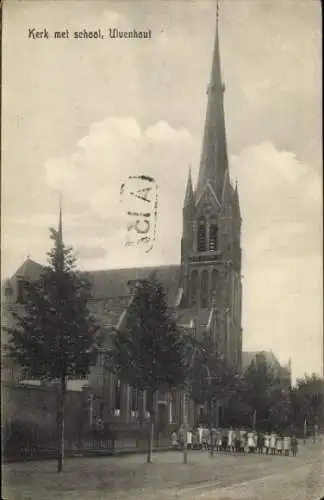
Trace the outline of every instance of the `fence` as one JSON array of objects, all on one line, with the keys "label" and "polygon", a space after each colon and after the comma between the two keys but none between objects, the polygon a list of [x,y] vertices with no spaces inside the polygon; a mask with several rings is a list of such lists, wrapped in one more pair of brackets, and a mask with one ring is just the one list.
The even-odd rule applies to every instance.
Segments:
[{"label": "fence", "polygon": [[[89,430],[80,435],[68,433],[65,440],[65,456],[72,456],[98,454],[112,455],[116,453],[127,452],[145,451],[147,449],[148,435],[148,428],[136,429],[111,429],[108,425],[100,431]],[[3,459],[9,461],[16,461],[34,458],[39,458],[56,457],[58,453],[58,445],[57,430],[52,428],[46,428],[36,424],[24,421],[14,421],[2,426],[3,446]],[[155,435],[153,445],[154,449],[169,448],[169,439],[160,435]]]}]

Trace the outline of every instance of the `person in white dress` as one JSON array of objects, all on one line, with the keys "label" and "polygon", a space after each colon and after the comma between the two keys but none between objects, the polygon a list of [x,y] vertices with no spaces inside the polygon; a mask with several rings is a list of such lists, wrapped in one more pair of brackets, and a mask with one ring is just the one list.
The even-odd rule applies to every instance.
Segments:
[{"label": "person in white dress", "polygon": [[276,438],[276,433],[273,431],[270,436],[270,444],[271,454],[274,455],[275,455],[276,451],[276,442],[277,436]]},{"label": "person in white dress", "polygon": [[173,449],[177,449],[178,445],[177,433],[174,430],[171,435],[171,441],[172,447]]},{"label": "person in white dress", "polygon": [[285,456],[289,456],[290,449],[291,445],[290,441],[291,441],[289,436],[284,436],[283,441],[283,447]]},{"label": "person in white dress", "polygon": [[219,429],[218,438],[218,451],[222,451],[223,439],[224,430],[223,429]]},{"label": "person in white dress", "polygon": [[249,451],[249,453],[253,453],[254,451],[254,435],[253,431],[249,431],[247,437],[247,444]]},{"label": "person in white dress", "polygon": [[269,453],[270,445],[270,436],[267,432],[264,437],[264,441],[265,451],[267,455]]},{"label": "person in white dress", "polygon": [[254,441],[253,451],[255,451],[257,447],[257,445],[258,435],[256,431],[253,431],[253,443]]},{"label": "person in white dress", "polygon": [[187,449],[191,449],[192,447],[192,432],[193,431],[189,430],[187,432]]},{"label": "person in white dress", "polygon": [[201,425],[201,423],[198,428],[198,441],[199,445],[198,445],[200,449],[202,448],[203,438],[203,429]]},{"label": "person in white dress", "polygon": [[228,431],[228,440],[227,447],[229,452],[231,452],[233,450],[234,442],[234,432],[231,426],[230,429]]}]

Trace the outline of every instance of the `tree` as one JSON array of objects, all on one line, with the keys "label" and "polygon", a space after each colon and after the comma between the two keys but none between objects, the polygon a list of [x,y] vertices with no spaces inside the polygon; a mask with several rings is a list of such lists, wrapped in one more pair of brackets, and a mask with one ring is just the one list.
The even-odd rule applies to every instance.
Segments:
[{"label": "tree", "polygon": [[143,280],[138,283],[127,311],[124,324],[114,335],[111,349],[108,355],[108,363],[112,370],[121,381],[132,387],[147,393],[148,410],[150,414],[150,430],[149,435],[147,461],[151,462],[155,410],[154,405],[154,395],[158,390],[167,391],[184,383],[186,370],[185,349],[185,340],[178,330],[174,319],[168,310],[164,291],[162,286],[153,274],[149,279]]},{"label": "tree", "polygon": [[64,447],[64,408],[67,379],[73,377],[85,377],[89,372],[91,363],[95,360],[98,340],[98,327],[88,308],[88,301],[91,296],[91,287],[84,274],[77,272],[75,265],[75,258],[71,248],[65,247],[62,237],[61,217],[58,231],[51,229],[51,238],[54,242],[54,247],[48,254],[48,261],[49,265],[45,267],[40,279],[34,282],[24,281],[24,314],[12,313],[16,323],[14,328],[9,329],[10,339],[8,347],[9,355],[15,359],[29,376],[46,380],[60,380],[60,393],[57,423],[58,427],[59,450],[58,457],[58,472],[62,471],[63,467]]},{"label": "tree", "polygon": [[324,425],[324,379],[314,374],[311,375],[305,375],[304,378],[297,379],[296,384],[292,391],[292,403],[295,420],[299,426],[303,425],[305,419],[309,425],[321,424]]},{"label": "tree", "polygon": [[240,389],[240,397],[251,410],[253,417],[253,426],[256,426],[256,417],[260,421],[265,421],[269,419],[271,407],[278,397],[282,392],[281,384],[279,379],[270,365],[266,361],[264,355],[260,354],[251,363],[245,371],[243,377]]},{"label": "tree", "polygon": [[[207,403],[213,417],[215,404],[217,404],[222,400],[228,401],[237,390],[240,376],[235,367],[229,365],[223,357],[218,353],[211,335],[204,334],[201,339],[191,338],[188,339],[188,355],[191,360],[187,380],[191,396],[195,404],[203,404]],[[218,422],[218,413],[216,419]]]},{"label": "tree", "polygon": [[208,336],[204,335],[200,340],[188,334],[186,336],[186,351],[185,355],[189,365],[186,382],[187,384],[189,394],[196,405],[207,403],[209,398],[209,388],[211,380],[211,370],[214,368],[212,360],[213,347]]},{"label": "tree", "polygon": [[281,391],[277,391],[273,398],[274,400],[271,405],[269,413],[270,421],[273,427],[279,429],[283,431],[288,427],[294,426],[294,421],[293,412],[291,390],[287,392]]}]

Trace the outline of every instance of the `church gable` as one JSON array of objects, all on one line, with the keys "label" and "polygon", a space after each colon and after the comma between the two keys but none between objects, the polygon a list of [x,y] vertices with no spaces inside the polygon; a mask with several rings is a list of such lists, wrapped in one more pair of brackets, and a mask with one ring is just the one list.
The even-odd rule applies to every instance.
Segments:
[{"label": "church gable", "polygon": [[210,183],[207,182],[201,195],[197,201],[196,207],[196,211],[197,215],[208,216],[212,214],[218,214],[222,207]]}]

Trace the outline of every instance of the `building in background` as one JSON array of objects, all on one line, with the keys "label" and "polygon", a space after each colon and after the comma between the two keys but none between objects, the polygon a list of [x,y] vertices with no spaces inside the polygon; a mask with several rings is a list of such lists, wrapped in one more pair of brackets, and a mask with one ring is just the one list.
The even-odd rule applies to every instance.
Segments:
[{"label": "building in background", "polygon": [[273,370],[274,375],[278,377],[282,384],[282,386],[285,390],[289,390],[292,384],[291,371],[291,361],[289,360],[287,364],[281,365],[272,351],[243,351],[242,356],[242,369],[245,370],[251,365],[252,361],[257,361],[258,357],[262,357],[266,362],[269,367]]}]

